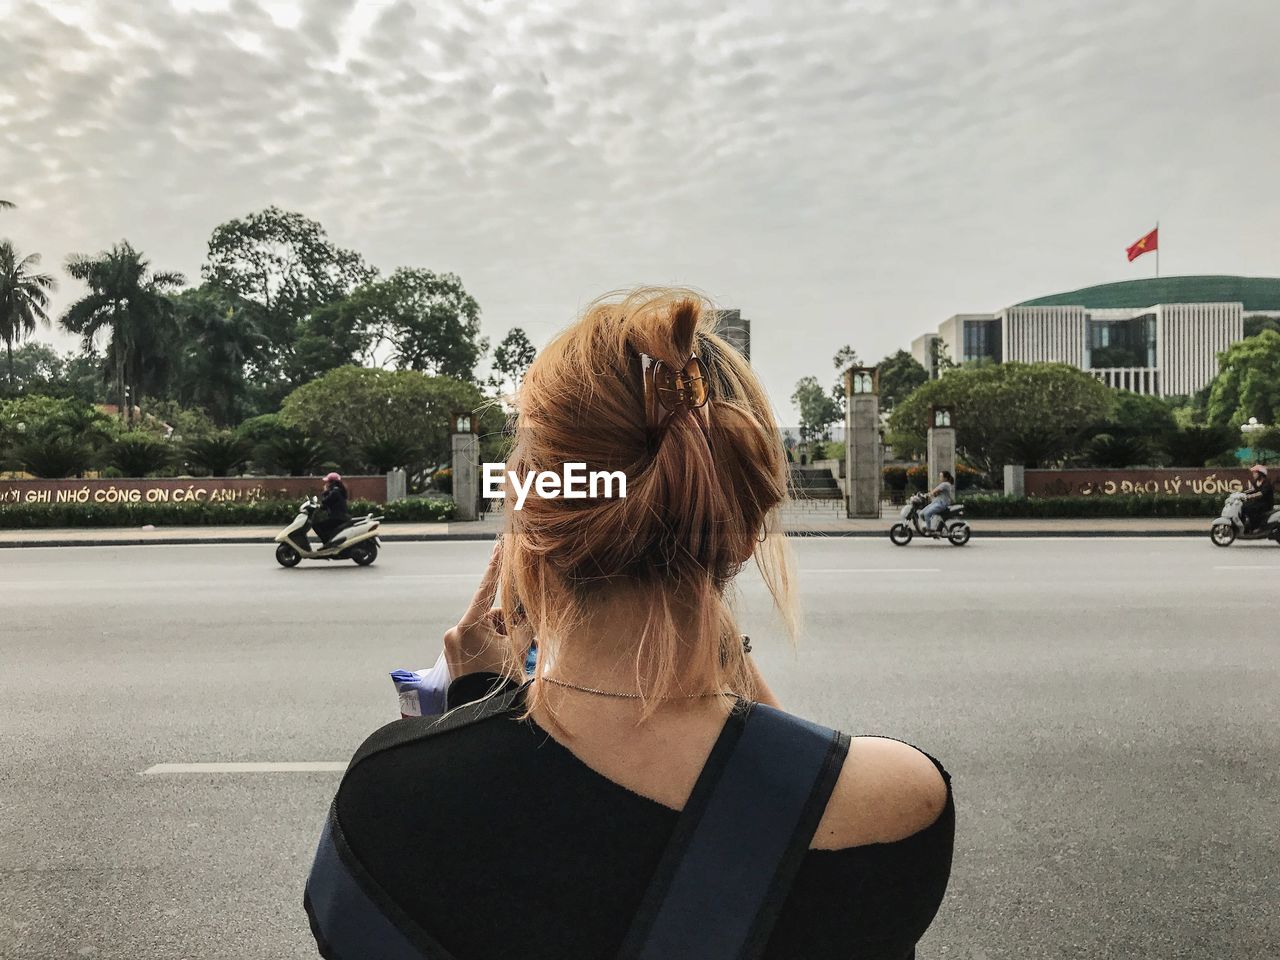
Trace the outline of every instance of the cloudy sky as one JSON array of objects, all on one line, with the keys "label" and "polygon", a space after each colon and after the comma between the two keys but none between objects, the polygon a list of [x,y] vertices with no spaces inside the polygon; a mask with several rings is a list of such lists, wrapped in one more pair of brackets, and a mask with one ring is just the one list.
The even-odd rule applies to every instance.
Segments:
[{"label": "cloudy sky", "polygon": [[[0,0],[0,196],[21,206],[0,214],[0,232],[59,271],[67,253],[97,251],[125,237],[161,267],[197,276],[212,227],[273,203],[306,213],[385,272],[401,264],[458,272],[482,306],[485,330],[495,341],[517,324],[539,344],[600,292],[642,282],[690,284],[752,318],[755,362],[786,421],[794,420],[788,396],[800,375],[832,378],[831,354],[846,341],[874,361],[955,312],[995,309],[1032,296],[1153,273],[1153,257],[1127,264],[1123,249],[1160,220],[1163,272],[1280,275],[1280,3],[1275,0],[606,0]],[[76,292],[65,276],[59,306]]]}]

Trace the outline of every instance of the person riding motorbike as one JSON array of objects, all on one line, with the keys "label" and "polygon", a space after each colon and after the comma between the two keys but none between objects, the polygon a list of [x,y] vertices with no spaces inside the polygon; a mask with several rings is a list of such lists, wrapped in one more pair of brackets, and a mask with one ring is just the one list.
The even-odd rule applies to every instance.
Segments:
[{"label": "person riding motorbike", "polygon": [[934,499],[922,510],[921,517],[925,524],[926,531],[931,534],[935,532],[934,523],[936,518],[943,513],[952,503],[955,495],[954,476],[948,471],[941,471],[941,482],[929,494]]},{"label": "person riding motorbike", "polygon": [[1251,532],[1270,515],[1274,504],[1274,488],[1269,480],[1267,468],[1260,464],[1255,464],[1251,469],[1251,482],[1245,493],[1245,502],[1241,510],[1246,532]]},{"label": "person riding motorbike", "polygon": [[331,472],[324,477],[325,486],[320,499],[320,507],[312,521],[312,527],[317,536],[325,543],[351,519],[348,510],[348,492],[339,473]]}]

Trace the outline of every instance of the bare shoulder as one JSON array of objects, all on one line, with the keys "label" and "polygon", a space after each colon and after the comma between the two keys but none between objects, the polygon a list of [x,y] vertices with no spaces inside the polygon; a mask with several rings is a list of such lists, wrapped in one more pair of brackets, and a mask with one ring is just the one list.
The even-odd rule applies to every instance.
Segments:
[{"label": "bare shoulder", "polygon": [[947,783],[932,760],[919,750],[905,743],[883,737],[857,737],[852,739],[849,752],[812,843],[813,848],[830,850],[875,843],[888,843],[904,839],[932,825],[946,808],[948,792]]}]

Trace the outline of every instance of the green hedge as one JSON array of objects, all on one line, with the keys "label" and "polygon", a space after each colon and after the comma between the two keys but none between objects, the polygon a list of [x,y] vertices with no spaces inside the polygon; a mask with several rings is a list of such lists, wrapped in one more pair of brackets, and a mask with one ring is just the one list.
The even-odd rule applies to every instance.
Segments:
[{"label": "green hedge", "polygon": [[[296,514],[299,500],[280,498],[250,502],[104,505],[96,504],[24,504],[0,506],[0,528],[15,529],[105,527],[177,526],[279,525],[282,529]],[[351,514],[358,516],[368,513],[384,516],[386,522],[440,522],[452,519],[455,505],[451,499],[413,498],[380,505],[366,501],[351,501]]]},{"label": "green hedge", "polygon": [[1191,496],[1136,495],[1084,497],[1080,496],[1019,498],[990,495],[972,495],[959,498],[965,507],[967,518],[1110,518],[1195,517],[1210,518],[1220,513],[1225,498],[1215,495]]}]

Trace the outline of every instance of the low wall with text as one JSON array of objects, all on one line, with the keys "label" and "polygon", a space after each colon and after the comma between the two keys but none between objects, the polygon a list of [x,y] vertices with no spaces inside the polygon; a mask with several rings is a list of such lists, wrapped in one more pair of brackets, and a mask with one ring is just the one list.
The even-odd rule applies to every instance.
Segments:
[{"label": "low wall with text", "polygon": [[[60,479],[0,480],[0,506],[22,504],[90,504],[97,505],[140,504],[224,503],[249,502],[270,499],[298,499],[322,492],[323,480],[318,477],[233,477],[219,478]],[[343,477],[351,499],[383,503],[387,501],[388,482],[385,476]]]},{"label": "low wall with text", "polygon": [[1076,469],[1054,470],[1026,469],[1025,474],[1025,494],[1030,497],[1095,496],[1100,497],[1142,495],[1181,496],[1225,495],[1229,493],[1243,491],[1249,482],[1249,469],[1221,468],[1146,468],[1109,470],[1097,469]]}]

